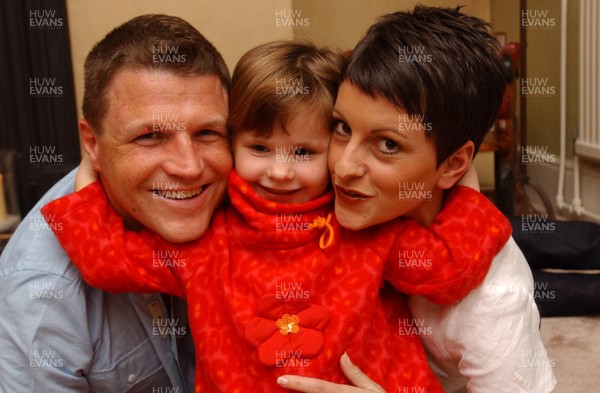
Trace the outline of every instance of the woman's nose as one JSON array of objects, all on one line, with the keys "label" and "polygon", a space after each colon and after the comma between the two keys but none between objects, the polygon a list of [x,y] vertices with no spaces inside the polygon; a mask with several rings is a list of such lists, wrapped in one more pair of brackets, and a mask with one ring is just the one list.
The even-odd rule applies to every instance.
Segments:
[{"label": "woman's nose", "polygon": [[334,165],[334,175],[341,180],[353,177],[362,177],[366,172],[366,168],[364,159],[364,155],[361,150],[360,146],[355,146],[349,143],[344,146],[342,151]]}]

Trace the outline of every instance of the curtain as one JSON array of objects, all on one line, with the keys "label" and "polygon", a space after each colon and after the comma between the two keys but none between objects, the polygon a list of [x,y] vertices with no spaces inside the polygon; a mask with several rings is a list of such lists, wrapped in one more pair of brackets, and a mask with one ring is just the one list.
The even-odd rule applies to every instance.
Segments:
[{"label": "curtain", "polygon": [[0,148],[16,151],[16,185],[21,213],[24,216],[48,188],[77,165],[80,159],[80,153],[77,126],[77,115],[74,94],[69,37],[65,0],[9,0],[0,2]]}]

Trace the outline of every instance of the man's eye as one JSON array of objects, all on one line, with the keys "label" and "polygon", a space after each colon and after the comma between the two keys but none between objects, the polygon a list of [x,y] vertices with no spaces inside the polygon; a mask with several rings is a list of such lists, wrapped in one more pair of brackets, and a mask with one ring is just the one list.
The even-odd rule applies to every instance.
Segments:
[{"label": "man's eye", "polygon": [[334,119],[332,123],[332,129],[334,133],[340,136],[348,136],[351,134],[351,130],[349,126],[345,123],[342,121],[338,119]]},{"label": "man's eye", "polygon": [[135,141],[140,142],[148,142],[150,141],[159,139],[160,135],[160,133],[158,132],[150,132],[143,134],[136,137],[135,140]]},{"label": "man's eye", "polygon": [[255,144],[251,145],[250,144],[250,149],[255,150],[253,151],[264,153],[269,151],[269,150],[266,146],[262,145]]},{"label": "man's eye", "polygon": [[390,139],[386,138],[383,138],[376,143],[377,147],[383,154],[387,154],[390,155],[398,153],[401,149],[400,145],[396,142]]},{"label": "man's eye", "polygon": [[207,129],[203,129],[196,132],[196,137],[201,138],[205,141],[210,140],[217,140],[223,137],[223,133],[219,132],[215,130]]}]

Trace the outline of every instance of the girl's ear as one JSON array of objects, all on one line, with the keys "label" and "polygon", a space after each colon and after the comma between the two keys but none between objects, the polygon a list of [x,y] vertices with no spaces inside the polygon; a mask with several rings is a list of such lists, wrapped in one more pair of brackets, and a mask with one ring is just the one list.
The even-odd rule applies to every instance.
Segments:
[{"label": "girl's ear", "polygon": [[459,179],[463,176],[470,167],[473,159],[474,151],[474,144],[472,141],[468,141],[445,160],[440,166],[440,173],[436,185],[442,189],[448,189],[454,186]]}]

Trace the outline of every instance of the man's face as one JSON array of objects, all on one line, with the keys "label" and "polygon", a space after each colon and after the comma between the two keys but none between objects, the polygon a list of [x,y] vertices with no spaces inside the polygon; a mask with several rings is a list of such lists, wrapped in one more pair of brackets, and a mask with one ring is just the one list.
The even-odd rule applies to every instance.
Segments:
[{"label": "man's face", "polygon": [[163,71],[139,70],[123,70],[118,72],[106,92],[108,108],[102,123],[102,130],[95,133],[95,142],[87,147],[112,205],[131,227],[145,226],[172,242],[183,242],[196,239],[204,233],[216,208],[220,203],[226,190],[227,176],[233,166],[226,127],[228,108],[227,94],[218,77],[213,75],[197,76],[181,76]]}]

